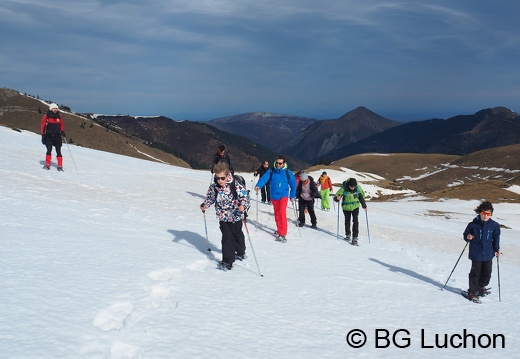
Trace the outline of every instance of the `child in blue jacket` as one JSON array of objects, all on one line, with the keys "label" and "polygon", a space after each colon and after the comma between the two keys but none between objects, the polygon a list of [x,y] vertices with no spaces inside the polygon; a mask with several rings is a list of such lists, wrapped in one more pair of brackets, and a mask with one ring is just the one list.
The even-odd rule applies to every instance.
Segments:
[{"label": "child in blue jacket", "polygon": [[500,255],[500,224],[491,219],[493,212],[493,205],[488,201],[484,201],[474,210],[477,214],[473,221],[468,224],[463,234],[463,239],[469,243],[469,258],[472,262],[471,270],[469,274],[469,287],[468,291],[471,301],[478,301],[478,297],[490,293],[486,287],[489,283],[491,277],[492,267],[492,259]]}]

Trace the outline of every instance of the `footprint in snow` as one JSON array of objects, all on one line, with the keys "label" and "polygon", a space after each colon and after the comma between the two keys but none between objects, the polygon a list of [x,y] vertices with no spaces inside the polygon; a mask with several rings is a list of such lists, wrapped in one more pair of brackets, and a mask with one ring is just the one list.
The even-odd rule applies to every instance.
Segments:
[{"label": "footprint in snow", "polygon": [[133,311],[133,305],[129,302],[120,302],[112,305],[101,312],[96,316],[93,322],[93,325],[105,331],[118,330],[124,326],[127,319]]}]

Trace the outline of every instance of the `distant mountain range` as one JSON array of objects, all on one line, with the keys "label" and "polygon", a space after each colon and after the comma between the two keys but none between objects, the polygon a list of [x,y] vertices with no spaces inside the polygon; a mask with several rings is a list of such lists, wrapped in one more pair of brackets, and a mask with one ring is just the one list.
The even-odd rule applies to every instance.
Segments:
[{"label": "distant mountain range", "polygon": [[[229,148],[234,160],[236,169],[240,171],[251,171],[258,167],[263,160],[273,161],[277,154],[288,155],[291,170],[303,169],[317,163],[327,164],[355,154],[376,152],[383,153],[431,153],[453,155],[464,155],[477,151],[502,146],[520,144],[520,116],[507,108],[499,107],[482,110],[472,115],[461,115],[446,119],[433,119],[402,124],[380,116],[364,107],[358,107],[337,119],[319,120],[296,116],[257,112],[216,119],[208,122],[175,121],[166,117],[137,117],[126,115],[107,115],[79,114],[63,111],[67,134],[75,144],[141,158],[155,158],[163,161],[201,169],[209,169],[211,159],[219,144],[224,144]],[[5,88],[0,90],[0,123],[8,126],[28,129],[38,133],[42,114],[47,108],[46,104],[38,99]],[[153,156],[143,154],[146,148],[153,150]],[[70,110],[66,106],[61,106],[62,110]]]},{"label": "distant mountain range", "polygon": [[[109,116],[104,115],[94,117],[98,123],[115,131],[119,131],[141,139],[150,147],[157,148],[174,155],[188,162],[195,169],[209,169],[211,165],[211,160],[219,145],[224,144],[230,152],[235,169],[243,171],[253,171],[258,168],[263,160],[274,160],[277,154],[266,147],[255,143],[248,139],[219,129],[207,123],[202,123],[186,121],[174,121],[166,117],[144,117],[122,116]],[[295,169],[307,165],[299,160],[289,159]]]},{"label": "distant mountain range", "polygon": [[334,152],[331,157],[337,159],[360,153],[374,152],[389,153],[430,153],[460,155],[464,155],[481,150],[520,143],[520,115],[502,106],[483,110],[471,115],[462,115],[453,117],[446,120],[436,119],[406,123],[386,130],[343,147]]},{"label": "distant mountain range", "polygon": [[[258,113],[235,116],[239,121],[229,122],[226,126],[239,128],[244,137],[266,144],[271,148],[310,164],[329,163],[355,154],[375,152],[386,153],[432,153],[456,155],[463,155],[485,149],[516,144],[520,144],[520,117],[515,111],[502,107],[484,109],[472,115],[461,115],[446,119],[434,119],[404,123],[404,124],[384,118],[364,107],[359,107],[334,120],[295,119],[293,128],[302,128],[308,126],[288,140],[272,136],[277,130],[276,121],[270,121],[263,126]],[[278,131],[288,133],[287,127],[291,127],[291,117],[283,114],[283,121],[278,126]],[[270,118],[274,118],[271,113]]]},{"label": "distant mountain range", "polygon": [[323,162],[329,162],[339,158],[336,153],[342,150],[344,147],[383,132],[388,129],[399,126],[399,123],[382,117],[376,114],[364,107],[359,107],[354,110],[349,112],[336,120],[327,120],[319,121],[314,123],[288,142],[282,145],[279,150],[282,152],[310,163]]},{"label": "distant mountain range", "polygon": [[207,123],[224,131],[244,137],[272,150],[277,151],[285,144],[298,136],[310,126],[319,120],[302,117],[262,112],[253,112],[216,119]]}]

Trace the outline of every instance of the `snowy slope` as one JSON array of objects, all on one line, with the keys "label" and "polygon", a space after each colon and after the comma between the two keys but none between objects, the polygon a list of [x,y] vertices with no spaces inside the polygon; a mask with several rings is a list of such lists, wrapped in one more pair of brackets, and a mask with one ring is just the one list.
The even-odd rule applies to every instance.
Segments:
[{"label": "snowy slope", "polygon": [[[65,173],[41,170],[45,149],[37,135],[0,127],[0,191],[0,358],[343,358],[348,357],[441,358],[456,357],[467,358],[519,358],[520,336],[518,306],[520,295],[517,275],[520,264],[520,205],[495,204],[495,219],[504,225],[501,244],[504,255],[500,260],[501,298],[499,302],[496,261],[491,284],[494,292],[479,305],[468,302],[458,292],[466,287],[470,263],[465,252],[444,291],[441,290],[463,249],[462,233],[478,202],[451,200],[430,203],[414,200],[381,203],[369,202],[368,216],[361,215],[359,248],[336,239],[338,213],[317,211],[319,230],[301,228],[301,237],[291,221],[287,244],[275,242],[271,232],[275,227],[271,208],[253,198],[248,228],[258,263],[246,239],[248,258],[226,273],[215,269],[220,256],[220,233],[213,208],[205,213],[210,247],[208,252],[203,215],[198,209],[211,178],[208,172],[179,168],[74,146],[63,147]],[[358,349],[350,347],[346,337],[355,328],[367,333],[366,345]],[[473,335],[481,340],[473,347],[471,339],[466,339],[466,348],[454,348],[462,341],[455,336],[448,348],[436,348],[456,334]],[[328,171],[334,182],[344,180],[349,170],[344,173]],[[397,332],[394,343],[383,340],[384,334]],[[482,348],[494,336],[497,348]],[[253,185],[253,176],[245,174],[249,186]],[[369,221],[370,239],[368,244],[366,217]],[[288,216],[294,220],[293,208],[288,207]],[[352,339],[357,342],[362,338],[354,334]],[[256,263],[264,276],[260,278]]]}]

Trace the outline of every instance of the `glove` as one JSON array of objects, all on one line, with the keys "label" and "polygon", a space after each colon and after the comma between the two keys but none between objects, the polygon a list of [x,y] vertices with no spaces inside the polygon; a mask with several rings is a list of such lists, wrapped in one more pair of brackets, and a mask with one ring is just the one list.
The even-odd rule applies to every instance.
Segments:
[{"label": "glove", "polygon": [[337,196],[334,196],[333,198],[334,202],[339,202],[339,200]]},{"label": "glove", "polygon": [[62,132],[60,133],[62,137],[66,137],[66,135],[64,131],[60,131]]},{"label": "glove", "polygon": [[42,139],[41,140],[42,144],[46,145],[44,144],[46,144],[45,140],[45,136],[43,135],[42,134]]}]

